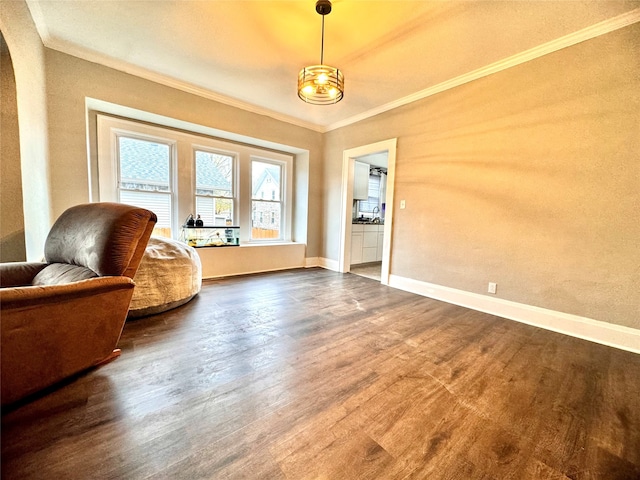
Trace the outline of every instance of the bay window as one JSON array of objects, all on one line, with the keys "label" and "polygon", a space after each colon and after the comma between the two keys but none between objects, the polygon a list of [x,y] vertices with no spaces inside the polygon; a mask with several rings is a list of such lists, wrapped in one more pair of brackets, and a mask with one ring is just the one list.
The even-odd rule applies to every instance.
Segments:
[{"label": "bay window", "polygon": [[198,134],[97,114],[98,192],[91,194],[94,201],[113,201],[138,205],[153,211],[158,217],[157,234],[178,239],[183,222],[189,215],[200,216],[206,226],[226,225],[231,224],[240,226],[240,244],[291,242],[293,173],[293,155],[263,149],[253,146],[228,142]]}]

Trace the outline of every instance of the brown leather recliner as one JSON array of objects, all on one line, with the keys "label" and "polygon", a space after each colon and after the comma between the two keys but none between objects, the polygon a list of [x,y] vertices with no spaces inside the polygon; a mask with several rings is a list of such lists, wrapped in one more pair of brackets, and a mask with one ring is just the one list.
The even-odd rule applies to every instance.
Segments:
[{"label": "brown leather recliner", "polygon": [[157,219],[154,213],[142,208],[116,203],[95,203],[75,206],[65,211],[53,225],[45,243],[45,263],[26,262],[0,263],[1,403],[7,405],[60,381],[76,373],[105,362],[119,354],[116,348],[125,322],[134,287],[134,277]]}]

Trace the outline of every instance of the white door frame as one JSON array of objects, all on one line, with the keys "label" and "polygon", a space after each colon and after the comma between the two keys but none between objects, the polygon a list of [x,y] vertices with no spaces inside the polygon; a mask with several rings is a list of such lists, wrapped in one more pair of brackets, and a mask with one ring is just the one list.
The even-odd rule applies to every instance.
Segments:
[{"label": "white door frame", "polygon": [[340,247],[339,264],[339,271],[345,273],[350,272],[351,235],[354,171],[354,162],[357,157],[387,151],[388,157],[387,186],[385,200],[386,205],[385,214],[383,250],[381,273],[381,284],[389,285],[390,255],[392,240],[391,235],[392,229],[395,168],[397,137],[386,140],[346,150],[343,153],[342,182]]}]

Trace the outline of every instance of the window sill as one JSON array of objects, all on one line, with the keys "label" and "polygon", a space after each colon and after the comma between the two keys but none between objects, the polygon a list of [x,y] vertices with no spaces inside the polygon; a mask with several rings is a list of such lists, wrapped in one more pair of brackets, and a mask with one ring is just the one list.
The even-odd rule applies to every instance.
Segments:
[{"label": "window sill", "polygon": [[255,241],[253,242],[241,243],[240,246],[241,248],[248,247],[264,247],[273,246],[294,245],[299,245],[303,243],[290,241],[268,242],[259,242]]}]

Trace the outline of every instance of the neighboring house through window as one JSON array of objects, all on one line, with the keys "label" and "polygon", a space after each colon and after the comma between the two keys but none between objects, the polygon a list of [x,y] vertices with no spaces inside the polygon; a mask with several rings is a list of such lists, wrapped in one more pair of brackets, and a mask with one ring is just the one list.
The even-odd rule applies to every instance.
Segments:
[{"label": "neighboring house through window", "polygon": [[98,164],[97,181],[99,193],[91,196],[94,200],[123,202],[147,208],[159,216],[155,234],[178,238],[182,224],[189,214],[200,215],[206,226],[224,225],[230,223],[240,226],[240,243],[291,241],[293,155],[219,140],[197,134],[125,120],[98,114]]},{"label": "neighboring house through window", "polygon": [[205,225],[224,225],[228,222],[233,224],[234,214],[233,210],[235,158],[231,155],[196,149],[195,154],[196,192],[195,190],[196,206],[195,211],[200,215]]},{"label": "neighboring house through window", "polygon": [[116,135],[117,147],[117,196],[119,202],[139,206],[155,212],[158,219],[153,234],[161,236],[171,236],[172,212],[172,183],[171,179],[172,161],[172,143],[160,139],[152,140],[133,137],[123,133]]},{"label": "neighboring house through window", "polygon": [[260,212],[259,221],[253,223],[251,233],[251,239],[282,239],[281,229],[282,205],[281,183],[283,164],[261,159],[256,159],[252,161],[252,211]]}]

